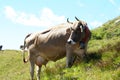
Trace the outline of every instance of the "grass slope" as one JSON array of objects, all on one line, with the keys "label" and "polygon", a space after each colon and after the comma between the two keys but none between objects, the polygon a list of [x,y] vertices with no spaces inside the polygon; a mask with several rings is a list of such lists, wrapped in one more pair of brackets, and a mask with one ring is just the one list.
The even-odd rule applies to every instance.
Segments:
[{"label": "grass slope", "polygon": [[[106,53],[102,58],[101,60],[98,60],[94,58],[91,58],[88,63],[84,62],[84,61],[79,64],[74,65],[72,68],[65,69],[65,58],[56,62],[57,63],[51,62],[49,62],[46,67],[44,66],[42,67],[41,76],[41,80],[120,80],[120,66],[119,68],[120,57],[116,57],[113,62],[111,60],[113,56],[111,56],[115,53]],[[18,51],[8,50],[4,50],[6,51],[0,51],[0,80],[30,80],[29,69],[29,63],[25,64],[23,63],[21,59],[22,57],[20,52]],[[107,55],[108,54],[110,55]]]},{"label": "grass slope", "polygon": [[[120,17],[118,17],[114,19],[107,22],[98,28],[92,30],[92,37],[89,43],[87,56],[87,60],[85,59],[81,60],[79,64],[78,62],[71,68],[64,68],[65,66],[65,58],[58,61],[54,63],[55,62],[49,62],[46,67],[44,66],[42,67],[41,76],[41,80],[120,80]],[[29,63],[25,64],[22,61],[22,56],[20,51],[10,50],[6,50],[4,51],[0,51],[0,80],[30,80],[29,69]],[[36,80],[36,77],[35,78]]]},{"label": "grass slope", "polygon": [[24,80],[22,79],[27,80],[29,80],[29,70],[28,72],[29,68],[28,70],[28,64],[25,64],[23,63],[21,58],[22,56],[20,52],[21,51],[8,50],[4,50],[6,51],[0,51],[0,80]]}]

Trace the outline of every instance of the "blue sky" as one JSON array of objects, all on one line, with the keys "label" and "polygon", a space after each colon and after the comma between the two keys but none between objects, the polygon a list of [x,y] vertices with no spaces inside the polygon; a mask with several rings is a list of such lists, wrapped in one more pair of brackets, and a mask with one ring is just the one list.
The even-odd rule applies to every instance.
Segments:
[{"label": "blue sky", "polygon": [[118,16],[120,16],[120,0],[0,0],[0,41],[0,45],[3,45],[3,49],[19,49],[19,45],[23,44],[24,37],[29,33],[44,30],[52,26],[62,23],[66,22],[66,20],[68,17],[70,21],[74,21],[75,20],[74,17],[77,16],[78,18],[87,22],[90,29],[93,29],[110,20]]}]

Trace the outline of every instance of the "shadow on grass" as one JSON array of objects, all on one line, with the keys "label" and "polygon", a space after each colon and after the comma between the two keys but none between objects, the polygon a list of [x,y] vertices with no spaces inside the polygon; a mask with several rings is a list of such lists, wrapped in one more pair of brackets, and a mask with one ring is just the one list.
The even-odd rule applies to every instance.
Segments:
[{"label": "shadow on grass", "polygon": [[92,60],[95,61],[101,60],[102,56],[102,54],[100,53],[91,53],[87,54],[87,56],[85,58],[86,61],[88,62]]},{"label": "shadow on grass", "polygon": [[101,60],[102,56],[102,54],[100,53],[87,53],[89,54],[85,54],[87,55],[82,58],[78,57],[77,58],[75,62],[75,63],[79,63],[83,62],[88,63],[91,61],[97,61]]}]

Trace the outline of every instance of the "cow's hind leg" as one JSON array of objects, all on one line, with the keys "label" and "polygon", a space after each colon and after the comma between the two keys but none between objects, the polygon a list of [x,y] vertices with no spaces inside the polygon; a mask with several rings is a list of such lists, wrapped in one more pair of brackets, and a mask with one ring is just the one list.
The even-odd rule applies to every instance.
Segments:
[{"label": "cow's hind leg", "polygon": [[30,72],[31,80],[35,79],[34,78],[34,68],[35,64],[31,59],[30,61]]},{"label": "cow's hind leg", "polygon": [[39,55],[36,59],[35,64],[38,66],[36,68],[37,80],[40,80],[40,76],[41,68],[44,63],[44,66],[47,62],[45,59],[40,56]]},{"label": "cow's hind leg", "polygon": [[43,66],[36,66],[36,70],[37,80],[40,80],[40,76],[41,68]]}]

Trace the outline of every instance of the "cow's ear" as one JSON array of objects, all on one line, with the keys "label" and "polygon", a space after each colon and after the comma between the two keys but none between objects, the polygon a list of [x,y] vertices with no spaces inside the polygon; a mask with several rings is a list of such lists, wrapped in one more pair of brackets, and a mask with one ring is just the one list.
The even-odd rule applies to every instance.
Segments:
[{"label": "cow's ear", "polygon": [[71,31],[69,27],[66,31],[66,33],[70,33]]}]

